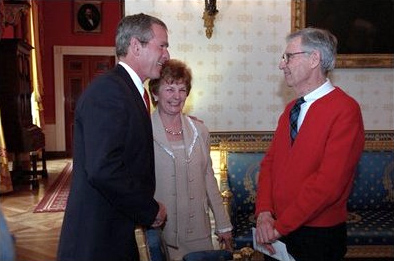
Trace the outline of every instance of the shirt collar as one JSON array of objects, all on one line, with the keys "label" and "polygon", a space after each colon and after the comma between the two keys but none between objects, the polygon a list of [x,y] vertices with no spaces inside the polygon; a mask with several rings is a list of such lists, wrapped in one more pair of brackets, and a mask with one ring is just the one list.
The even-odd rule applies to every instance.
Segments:
[{"label": "shirt collar", "polygon": [[310,93],[304,96],[305,101],[307,102],[314,101],[324,96],[330,92],[335,89],[334,87],[328,78],[327,78],[325,83]]},{"label": "shirt collar", "polygon": [[130,66],[125,63],[121,61],[120,60],[118,64],[124,67],[124,68],[128,73],[132,79],[137,88],[141,95],[143,97],[144,89],[145,91],[144,86],[140,78],[136,73]]}]

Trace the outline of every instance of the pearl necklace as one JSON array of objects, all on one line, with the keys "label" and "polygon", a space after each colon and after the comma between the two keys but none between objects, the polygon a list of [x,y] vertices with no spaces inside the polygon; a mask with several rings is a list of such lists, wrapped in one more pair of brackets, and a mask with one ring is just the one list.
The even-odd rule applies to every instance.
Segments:
[{"label": "pearl necklace", "polygon": [[183,133],[183,129],[179,130],[181,131],[176,132],[169,129],[165,127],[165,131],[170,134],[173,135],[181,135]]}]

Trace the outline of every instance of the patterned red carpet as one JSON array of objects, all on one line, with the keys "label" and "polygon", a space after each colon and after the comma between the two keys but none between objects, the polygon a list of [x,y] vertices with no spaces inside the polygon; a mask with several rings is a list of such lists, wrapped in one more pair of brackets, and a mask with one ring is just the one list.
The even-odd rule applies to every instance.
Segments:
[{"label": "patterned red carpet", "polygon": [[34,210],[33,213],[56,212],[60,212],[65,210],[67,200],[69,192],[70,183],[72,175],[71,176],[72,170],[72,163],[69,162],[64,168],[57,178],[49,188],[42,199],[38,204]]}]

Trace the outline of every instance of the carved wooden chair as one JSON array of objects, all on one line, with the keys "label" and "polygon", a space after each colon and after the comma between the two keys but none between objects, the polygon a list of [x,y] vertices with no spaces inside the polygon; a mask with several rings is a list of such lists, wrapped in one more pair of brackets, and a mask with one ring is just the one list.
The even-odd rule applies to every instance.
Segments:
[{"label": "carved wooden chair", "polygon": [[135,235],[138,247],[140,261],[165,261],[170,260],[166,246],[162,237],[161,230],[157,229],[149,228],[149,229],[139,226],[135,230]]}]

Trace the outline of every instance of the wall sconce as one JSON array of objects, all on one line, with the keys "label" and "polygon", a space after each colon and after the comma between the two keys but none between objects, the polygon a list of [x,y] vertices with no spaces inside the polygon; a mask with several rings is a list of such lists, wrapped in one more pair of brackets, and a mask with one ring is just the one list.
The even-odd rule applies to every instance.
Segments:
[{"label": "wall sconce", "polygon": [[204,23],[204,27],[206,27],[206,35],[208,39],[210,39],[212,35],[213,31],[214,23],[215,16],[218,12],[216,5],[216,0],[205,0],[205,7],[203,15]]}]

